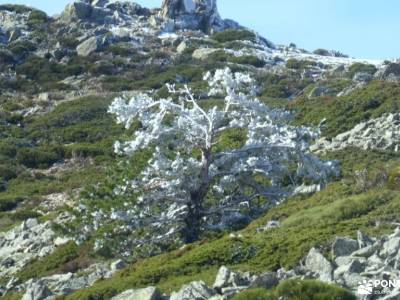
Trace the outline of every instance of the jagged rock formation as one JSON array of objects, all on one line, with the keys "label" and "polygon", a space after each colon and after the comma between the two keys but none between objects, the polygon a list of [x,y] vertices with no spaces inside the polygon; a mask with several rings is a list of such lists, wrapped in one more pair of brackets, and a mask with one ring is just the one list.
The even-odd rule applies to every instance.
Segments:
[{"label": "jagged rock formation", "polygon": [[105,263],[106,264],[95,264],[83,270],[79,274],[75,273],[57,274],[37,279],[31,279],[17,287],[17,289],[25,291],[22,300],[36,300],[53,299],[57,296],[67,295],[77,290],[90,286],[99,279],[103,279],[110,278],[117,270],[121,269],[123,265],[119,265],[114,263],[110,265]]},{"label": "jagged rock formation", "polygon": [[391,114],[385,115],[379,118],[370,120],[359,124],[349,131],[340,134],[329,141],[325,138],[320,139],[311,148],[312,151],[318,152],[335,151],[344,149],[350,147],[360,148],[364,150],[391,150],[396,152],[400,150],[400,113]]},{"label": "jagged rock formation", "polygon": [[116,2],[104,0],[100,1],[86,0],[79,0],[68,5],[62,13],[60,17],[60,21],[67,24],[73,22],[80,21],[84,21],[103,24],[108,24],[117,23],[118,21],[127,20],[132,16],[150,16],[150,10],[142,7],[138,4],[127,1]]},{"label": "jagged rock formation", "polygon": [[35,219],[28,219],[19,226],[5,233],[0,233],[0,277],[12,275],[33,259],[47,255],[54,250],[54,246],[55,234],[51,228],[51,222],[40,223]]},{"label": "jagged rock formation", "polygon": [[239,28],[238,24],[232,21],[226,20],[222,20],[218,12],[216,0],[164,0],[162,4],[161,13],[161,17],[167,20],[172,20],[175,29],[191,29],[200,30],[204,32],[220,31],[229,28]]}]

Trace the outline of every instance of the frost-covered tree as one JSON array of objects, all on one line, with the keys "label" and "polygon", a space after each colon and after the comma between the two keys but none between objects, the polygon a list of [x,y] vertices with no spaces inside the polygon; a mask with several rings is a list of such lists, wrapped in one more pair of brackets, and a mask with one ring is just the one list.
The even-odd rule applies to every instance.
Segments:
[{"label": "frost-covered tree", "polygon": [[[163,238],[174,237],[181,233],[186,242],[191,242],[197,239],[204,228],[221,228],[227,224],[242,220],[247,215],[263,211],[270,206],[276,204],[301,186],[324,183],[337,171],[333,162],[323,162],[308,152],[309,144],[317,135],[315,131],[302,127],[289,126],[290,113],[283,111],[269,108],[255,97],[256,85],[249,75],[241,73],[233,73],[227,68],[205,74],[204,78],[210,86],[209,95],[221,100],[212,109],[205,109],[202,100],[197,99],[188,86],[177,88],[173,85],[168,85],[169,92],[176,96],[166,99],[154,100],[146,94],[138,95],[129,100],[117,97],[108,110],[116,115],[118,123],[122,123],[128,129],[135,120],[141,122],[141,129],[136,131],[133,140],[115,143],[116,153],[131,155],[139,150],[152,147],[154,154],[139,177],[126,182],[117,191],[132,189],[140,194],[133,210],[143,226],[154,226]],[[235,149],[220,149],[219,140],[228,131],[237,130],[246,134],[242,146]]]}]

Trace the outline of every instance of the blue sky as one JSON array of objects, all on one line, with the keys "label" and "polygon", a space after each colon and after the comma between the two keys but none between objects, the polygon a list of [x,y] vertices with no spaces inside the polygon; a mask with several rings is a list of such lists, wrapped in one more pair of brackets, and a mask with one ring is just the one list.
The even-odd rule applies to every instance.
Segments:
[{"label": "blue sky", "polygon": [[[400,57],[400,41],[398,37],[400,30],[400,17],[399,19],[400,0],[250,0],[246,1],[238,0],[218,0],[220,14],[225,18],[231,18],[257,31],[275,43],[281,44],[296,43],[299,47],[311,50],[318,48],[323,48],[339,50],[351,56],[363,58],[375,58],[388,59]],[[0,0],[0,4],[9,3],[20,3],[30,5],[44,10],[50,14],[59,13],[69,1],[65,0]],[[148,7],[156,7],[161,5],[161,0],[137,0],[136,2]]]}]

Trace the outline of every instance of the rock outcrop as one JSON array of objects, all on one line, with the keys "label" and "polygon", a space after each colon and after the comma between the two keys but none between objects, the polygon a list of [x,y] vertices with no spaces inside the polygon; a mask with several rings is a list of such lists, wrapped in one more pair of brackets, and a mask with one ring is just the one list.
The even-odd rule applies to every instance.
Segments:
[{"label": "rock outcrop", "polygon": [[150,10],[142,7],[138,4],[127,1],[123,1],[93,0],[79,0],[67,5],[60,17],[60,22],[68,24],[72,22],[90,22],[100,24],[111,24],[120,22],[128,19],[133,16],[150,16]]},{"label": "rock outcrop", "polygon": [[164,0],[162,4],[161,12],[160,14],[163,19],[168,21],[172,21],[175,29],[186,29],[199,30],[206,32],[220,31],[229,28],[239,28],[238,24],[229,20],[222,20],[218,12],[216,0]]},{"label": "rock outcrop", "polygon": [[0,233],[0,277],[11,276],[33,259],[42,257],[49,254],[54,250],[55,246],[54,244],[55,234],[51,228],[51,222],[39,223],[37,219],[28,219],[19,226],[14,228],[9,231],[4,233]]},{"label": "rock outcrop", "polygon": [[391,150],[397,152],[400,150],[400,113],[395,113],[393,114],[383,115],[382,117],[364,122],[359,124],[349,131],[342,133],[335,137],[330,141],[324,138],[317,141],[316,144],[311,147],[311,150],[315,152],[338,151],[350,147],[360,148],[364,150]]},{"label": "rock outcrop", "polygon": [[[67,295],[77,290],[91,286],[95,282],[100,279],[110,278],[116,271],[120,269],[121,264],[116,262],[110,264],[105,263],[103,264],[94,264],[85,269],[81,270],[81,272],[75,273],[57,274],[46,277],[35,279],[31,279],[15,288],[18,290],[25,290],[22,300],[34,300],[53,299],[59,296]],[[159,296],[158,290],[151,292],[151,288],[141,290],[137,291],[133,294],[138,296],[142,295],[142,298],[117,298],[118,300],[129,299],[144,299],[153,300],[158,298],[148,296],[147,298],[144,296],[154,294]]]}]

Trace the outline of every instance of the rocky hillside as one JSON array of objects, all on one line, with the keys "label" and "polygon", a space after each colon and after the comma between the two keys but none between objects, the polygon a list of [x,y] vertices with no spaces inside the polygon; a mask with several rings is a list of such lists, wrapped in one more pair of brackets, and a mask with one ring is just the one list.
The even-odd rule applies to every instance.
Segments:
[{"label": "rocky hillside", "polygon": [[[210,299],[400,299],[400,286],[386,288],[383,280],[399,280],[399,232],[392,233],[400,223],[400,103],[400,62],[355,59],[333,50],[317,49],[309,52],[294,45],[278,45],[233,21],[222,19],[213,0],[164,0],[161,9],[148,9],[130,1],[82,0],[70,3],[59,15],[51,17],[39,10],[21,5],[0,5],[0,299],[168,299],[175,300]],[[211,211],[230,201],[236,204],[204,219],[195,239],[189,243],[175,232],[183,225],[177,221],[182,213],[174,197],[158,202],[148,210],[136,210],[146,195],[128,185],[142,175],[157,149],[151,145],[127,157],[114,152],[115,141],[129,141],[144,131],[143,121],[129,120],[129,125],[116,123],[114,99],[149,99],[165,101],[171,96],[171,85],[181,88],[187,85],[198,100],[198,112],[221,108],[224,103],[219,93],[209,93],[204,75],[228,68],[235,74],[249,74],[257,104],[254,108],[271,114],[272,128],[280,132],[278,144],[290,138],[295,142],[297,156],[285,155],[285,168],[274,174],[288,174],[268,178],[252,177],[252,187],[243,188],[244,181],[230,182],[230,193],[216,191],[205,193],[205,205]],[[254,112],[247,110],[231,128],[223,127],[213,141],[213,153],[237,153],[249,146],[249,131],[236,128],[239,123]],[[279,189],[279,195],[256,195],[257,206],[238,197],[259,190],[260,186]],[[157,214],[168,218],[168,224],[142,221],[144,217]],[[316,167],[301,176],[293,168],[309,164]],[[370,288],[368,294],[360,295],[359,282]],[[254,155],[244,164],[249,167],[261,158]],[[189,151],[185,155],[197,160],[199,152]],[[157,203],[170,203],[168,212]],[[182,173],[189,178],[195,167]],[[268,116],[259,114],[256,119],[266,121]],[[166,161],[175,157],[176,153],[167,153]],[[172,103],[180,100],[172,94]],[[331,172],[323,173],[325,164]]]}]

